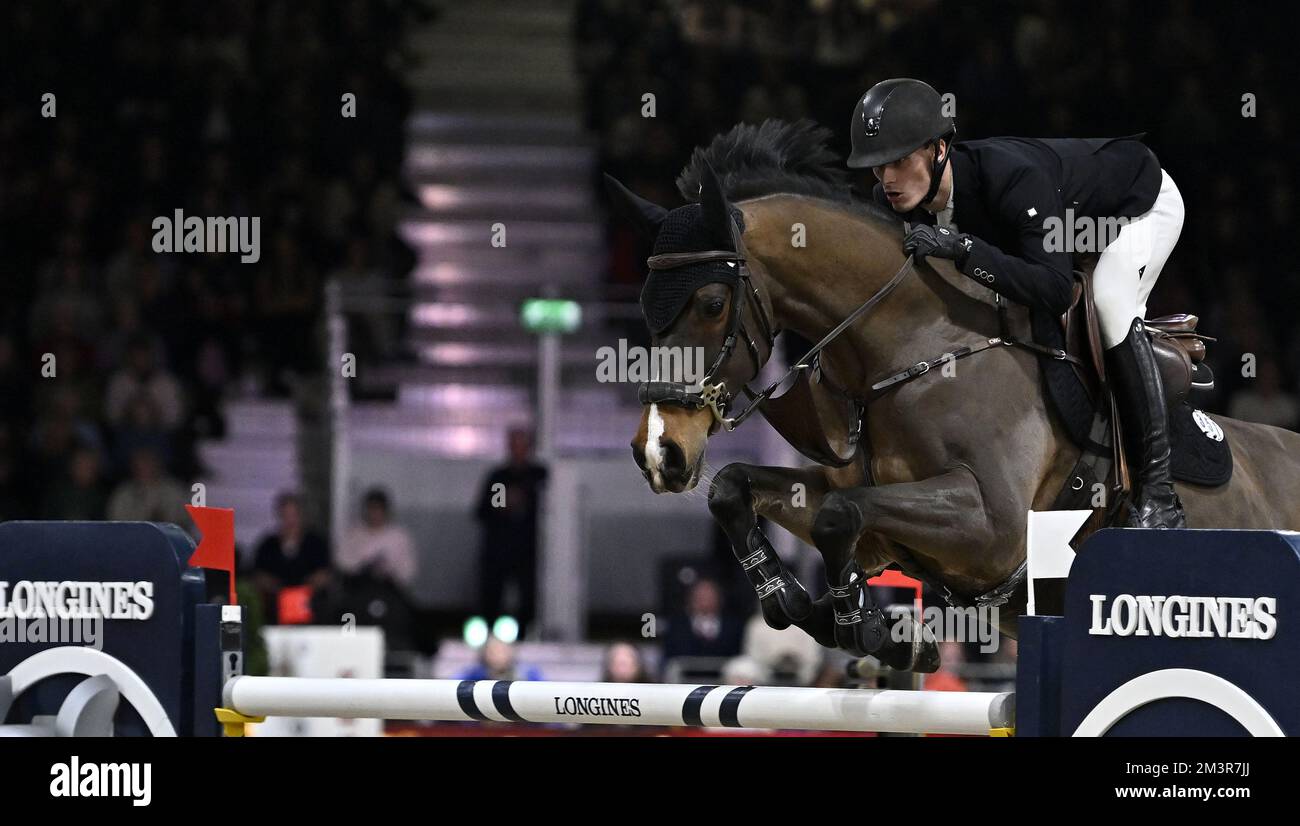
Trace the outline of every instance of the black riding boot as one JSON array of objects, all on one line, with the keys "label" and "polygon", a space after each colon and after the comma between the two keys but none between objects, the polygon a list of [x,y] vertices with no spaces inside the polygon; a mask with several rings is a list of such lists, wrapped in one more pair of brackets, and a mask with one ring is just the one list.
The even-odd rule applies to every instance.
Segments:
[{"label": "black riding boot", "polygon": [[1140,450],[1132,451],[1137,485],[1129,524],[1133,527],[1160,528],[1185,528],[1185,517],[1170,475],[1170,449],[1168,419],[1164,390],[1151,344],[1141,319],[1134,319],[1126,340],[1107,351],[1126,433]]}]

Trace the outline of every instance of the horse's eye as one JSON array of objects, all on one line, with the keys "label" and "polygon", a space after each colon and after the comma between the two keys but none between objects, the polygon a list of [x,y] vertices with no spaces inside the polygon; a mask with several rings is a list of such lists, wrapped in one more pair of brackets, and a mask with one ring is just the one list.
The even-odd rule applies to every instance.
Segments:
[{"label": "horse's eye", "polygon": [[708,301],[704,306],[704,313],[707,317],[714,318],[720,316],[725,306],[725,301],[719,297]]}]

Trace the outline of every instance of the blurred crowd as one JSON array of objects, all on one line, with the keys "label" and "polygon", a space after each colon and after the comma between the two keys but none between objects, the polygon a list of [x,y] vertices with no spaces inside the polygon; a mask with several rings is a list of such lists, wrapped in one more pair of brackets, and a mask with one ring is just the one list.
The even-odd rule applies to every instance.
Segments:
[{"label": "blurred crowd", "polygon": [[[636,192],[669,207],[681,203],[672,182],[693,148],[738,122],[808,117],[834,130],[840,155],[848,155],[848,122],[857,98],[879,79],[914,76],[955,97],[959,140],[1005,135],[1095,137],[1147,132],[1147,141],[1181,189],[1188,210],[1182,238],[1148,307],[1150,317],[1170,312],[1200,314],[1202,331],[1220,338],[1209,350],[1218,388],[1202,407],[1293,428],[1300,424],[1294,392],[1300,375],[1300,334],[1288,310],[1300,302],[1300,266],[1285,247],[1297,184],[1296,164],[1284,147],[1298,125],[1284,67],[1292,62],[1290,26],[1268,24],[1232,5],[1163,0],[1139,4],[1118,0],[1097,3],[906,0],[579,0],[575,29],[587,124],[599,138],[600,169],[617,176]],[[645,245],[624,226],[610,224],[611,280],[632,290],[640,281]]]},{"label": "blurred crowd", "polygon": [[[400,34],[411,16],[425,13],[413,0],[306,5],[288,0],[236,0],[223,4],[46,1],[0,5],[0,27],[6,32],[0,87],[0,224],[5,272],[0,291],[0,518],[135,519],[188,523],[180,505],[189,498],[188,483],[202,474],[194,441],[224,434],[223,398],[290,394],[297,378],[320,369],[322,286],[328,278],[362,279],[405,275],[412,261],[394,231],[402,200],[398,175],[410,96],[401,79]],[[203,217],[260,217],[260,261],[245,265],[232,253],[154,253],[154,219],[178,210]],[[358,117],[342,118],[343,94],[356,94]]]}]

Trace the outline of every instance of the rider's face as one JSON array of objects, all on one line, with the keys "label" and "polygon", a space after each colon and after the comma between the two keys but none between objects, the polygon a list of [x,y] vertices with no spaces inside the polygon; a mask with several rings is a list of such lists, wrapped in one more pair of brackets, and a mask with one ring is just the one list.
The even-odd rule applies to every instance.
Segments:
[{"label": "rider's face", "polygon": [[891,206],[896,212],[903,213],[909,212],[919,206],[930,185],[930,170],[933,162],[935,149],[934,145],[927,145],[896,161],[886,165],[874,167],[872,171],[881,184]]}]

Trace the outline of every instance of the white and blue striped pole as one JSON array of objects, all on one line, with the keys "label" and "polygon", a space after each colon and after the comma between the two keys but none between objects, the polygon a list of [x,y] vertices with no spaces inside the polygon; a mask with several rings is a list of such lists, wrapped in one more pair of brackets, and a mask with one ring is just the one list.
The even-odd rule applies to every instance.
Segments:
[{"label": "white and blue striped pole", "polygon": [[270,716],[626,725],[736,727],[894,733],[980,735],[1014,727],[1014,695],[995,693],[653,684],[393,679],[327,679],[242,676],[227,682],[223,693],[226,707],[249,717]]}]

